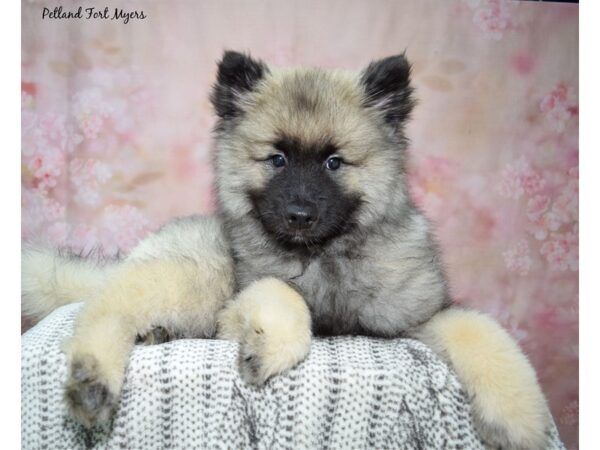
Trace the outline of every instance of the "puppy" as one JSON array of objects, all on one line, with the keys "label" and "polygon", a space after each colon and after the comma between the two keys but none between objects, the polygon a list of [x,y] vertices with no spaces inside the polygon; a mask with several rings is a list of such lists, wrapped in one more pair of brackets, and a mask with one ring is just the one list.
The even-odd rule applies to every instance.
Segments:
[{"label": "puppy", "polygon": [[348,334],[387,337],[414,337],[429,345],[453,367],[470,395],[475,425],[488,444],[506,449],[544,449],[550,418],[546,402],[530,363],[506,331],[486,315],[454,306],[428,222],[409,198],[406,173],[407,143],[404,128],[414,104],[409,64],[403,54],[374,62],[359,73],[308,68],[276,69],[241,53],[224,52],[211,97],[217,116],[214,161],[219,207],[216,217],[194,217],[175,221],[141,242],[122,262],[97,266],[89,261],[26,248],[23,260],[23,295],[28,311],[39,316],[64,303],[88,298],[77,320],[74,335],[65,346],[71,370],[65,393],[72,414],[86,426],[108,420],[118,400],[129,356],[136,339],[158,342],[176,336],[229,338],[240,342],[239,367],[245,381],[258,385],[300,363],[310,351],[311,336]]}]

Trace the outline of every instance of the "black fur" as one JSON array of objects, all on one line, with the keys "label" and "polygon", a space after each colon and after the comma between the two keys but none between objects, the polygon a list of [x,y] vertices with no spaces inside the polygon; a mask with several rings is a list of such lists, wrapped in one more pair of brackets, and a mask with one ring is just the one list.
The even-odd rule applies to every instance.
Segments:
[{"label": "black fur", "polygon": [[[249,192],[257,217],[267,232],[286,247],[299,245],[304,247],[323,243],[327,240],[348,231],[353,222],[352,217],[360,204],[360,198],[343,190],[336,180],[336,175],[344,169],[343,165],[338,171],[331,171],[325,168],[325,160],[336,151],[335,145],[327,141],[311,145],[303,144],[296,139],[285,137],[274,144],[274,153],[281,152],[285,154],[287,165],[281,168],[272,168],[275,173],[263,190]],[[311,203],[316,209],[317,216],[311,228],[299,231],[288,226],[286,212],[286,208],[291,203]],[[264,164],[271,164],[269,160]]]},{"label": "black fur", "polygon": [[361,80],[365,88],[366,95],[365,100],[365,106],[371,107],[376,105],[382,111],[385,121],[395,129],[409,117],[415,103],[412,97],[413,90],[410,84],[410,65],[404,55],[391,56],[381,60],[372,62],[362,73]]},{"label": "black fur", "polygon": [[221,61],[218,64],[217,81],[213,88],[210,98],[217,114],[221,119],[226,120],[234,118],[238,116],[243,112],[239,104],[239,96],[245,93],[252,91],[269,70],[263,62],[252,59],[251,57],[234,51],[225,51]]}]

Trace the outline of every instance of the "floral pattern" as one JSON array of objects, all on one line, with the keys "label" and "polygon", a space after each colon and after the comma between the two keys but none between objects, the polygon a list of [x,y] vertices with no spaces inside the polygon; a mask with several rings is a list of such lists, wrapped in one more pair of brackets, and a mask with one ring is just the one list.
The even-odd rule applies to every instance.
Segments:
[{"label": "floral pattern", "polygon": [[472,9],[472,21],[486,37],[494,40],[498,40],[502,39],[504,32],[511,24],[510,9],[510,2],[507,0],[464,0],[467,5]]},{"label": "floral pattern", "polygon": [[112,2],[120,7],[146,11],[145,21],[41,20],[40,8],[49,2],[40,0],[23,3],[22,78],[22,237],[112,255],[130,250],[143,236],[175,216],[215,211],[210,145],[214,120],[208,99],[216,62],[224,48],[247,50],[275,65],[305,64],[356,70],[372,59],[404,51],[413,64],[413,80],[419,102],[406,131],[411,140],[410,181],[413,198],[431,220],[441,245],[453,294],[458,302],[493,314],[520,343],[535,366],[567,448],[578,449],[578,185],[578,9],[576,5],[498,0],[381,0],[375,8],[366,2],[336,0],[293,2],[189,2]]}]

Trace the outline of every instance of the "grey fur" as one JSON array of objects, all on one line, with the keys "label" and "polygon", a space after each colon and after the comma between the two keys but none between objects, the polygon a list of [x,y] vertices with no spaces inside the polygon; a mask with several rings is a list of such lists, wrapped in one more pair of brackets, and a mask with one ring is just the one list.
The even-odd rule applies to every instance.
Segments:
[{"label": "grey fur", "polygon": [[[407,141],[403,134],[389,126],[380,118],[378,109],[370,112],[352,98],[346,103],[338,98],[344,94],[338,83],[354,84],[357,100],[366,95],[358,78],[313,69],[300,72],[268,72],[257,91],[244,97],[243,104],[248,105],[245,117],[233,123],[219,124],[216,134],[216,165],[221,216],[230,240],[234,254],[236,278],[239,290],[261,277],[272,276],[284,280],[297,289],[310,306],[316,331],[327,328],[333,334],[361,333],[382,336],[397,336],[428,319],[451,302],[437,247],[425,218],[409,198],[404,164]],[[316,136],[326,140],[346,143],[352,137],[340,135],[345,126],[343,120],[362,108],[364,114],[360,136],[363,140],[362,159],[376,153],[384,156],[387,166],[382,168],[367,163],[353,170],[365,170],[367,181],[356,194],[366,199],[354,217],[355,223],[351,230],[321,244],[285,251],[265,229],[247,201],[244,183],[255,182],[239,174],[250,173],[249,165],[257,165],[256,161],[244,157],[245,149],[254,144],[248,138],[249,133],[274,141],[280,132],[308,142]],[[291,118],[291,124],[283,122],[274,125],[262,120],[262,116],[273,117],[277,115]],[[311,123],[311,130],[295,127],[303,119]],[[380,192],[386,192],[386,197],[378,197]]]},{"label": "grey fur", "polygon": [[[410,67],[402,54],[374,63],[359,75],[317,69],[265,70],[259,82],[236,99],[240,114],[235,120],[221,119],[217,125],[215,163],[220,216],[232,248],[238,292],[254,281],[270,276],[283,280],[299,291],[310,308],[313,330],[317,335],[362,334],[385,337],[407,336],[420,338],[431,346],[447,361],[451,359],[429,322],[439,312],[451,307],[452,303],[438,248],[428,222],[409,198],[405,166],[408,141],[404,133],[404,124],[414,104],[409,78]],[[282,245],[280,236],[263,222],[270,211],[257,210],[250,193],[270,188],[270,178],[277,176],[276,169],[266,167],[264,160],[279,149],[275,143],[282,137],[301,143],[298,148],[318,149],[321,142],[333,142],[348,163],[340,173],[330,174],[344,193],[360,200],[348,223],[340,224],[341,232],[323,241],[306,239],[303,247]],[[533,413],[541,424],[526,437],[480,413],[480,408],[488,399],[474,399],[474,420],[483,437],[489,442],[506,449],[543,448],[545,439],[543,434],[545,407],[543,396],[533,374],[529,389],[537,394],[538,410]],[[255,361],[240,355],[241,372],[251,371]],[[528,372],[528,363],[515,356],[515,370]],[[300,197],[310,191],[300,178],[296,184]],[[518,347],[510,345],[510,351],[519,352]]]}]

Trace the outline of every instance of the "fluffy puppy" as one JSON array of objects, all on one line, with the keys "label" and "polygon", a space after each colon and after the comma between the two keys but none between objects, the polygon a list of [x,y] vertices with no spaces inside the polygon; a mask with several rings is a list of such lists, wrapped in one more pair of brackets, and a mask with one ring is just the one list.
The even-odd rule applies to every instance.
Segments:
[{"label": "fluffy puppy", "polygon": [[453,306],[437,249],[427,221],[409,198],[405,166],[408,144],[403,129],[413,107],[410,67],[403,54],[373,62],[361,72],[329,71],[312,68],[275,69],[244,54],[226,51],[218,66],[217,80],[211,97],[217,116],[214,163],[219,204],[218,218],[195,218],[171,224],[142,242],[125,261],[109,270],[94,271],[85,263],[52,258],[49,268],[46,254],[30,253],[24,259],[24,297],[36,312],[72,299],[81,299],[88,285],[94,289],[78,318],[74,336],[66,348],[70,358],[70,375],[66,395],[73,415],[87,425],[108,419],[118,397],[130,351],[137,335],[212,337],[218,324],[220,335],[240,342],[239,366],[243,379],[256,385],[293,367],[309,353],[311,335],[360,334],[385,337],[414,337],[428,344],[453,367],[471,395],[474,420],[485,441],[503,449],[543,449],[550,413],[530,363],[507,333],[490,316]]}]

